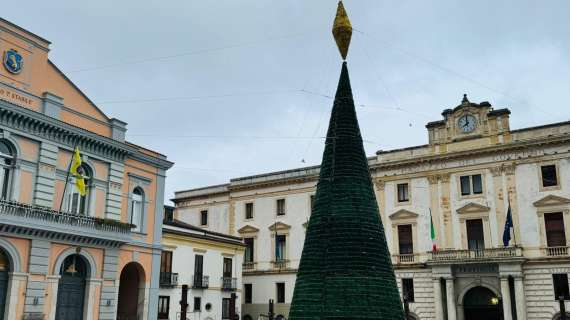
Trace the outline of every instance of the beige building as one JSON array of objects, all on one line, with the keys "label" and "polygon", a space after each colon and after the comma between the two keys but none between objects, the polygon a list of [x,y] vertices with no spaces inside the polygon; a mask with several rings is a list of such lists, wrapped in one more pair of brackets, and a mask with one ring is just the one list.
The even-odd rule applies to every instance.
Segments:
[{"label": "beige building", "polygon": [[[465,97],[459,106],[442,111],[443,119],[426,124],[429,144],[390,151],[380,151],[368,160],[379,206],[400,289],[410,300],[410,309],[415,319],[469,320],[474,319],[536,320],[558,319],[559,307],[555,297],[562,296],[569,298],[570,259],[568,245],[570,210],[570,122],[549,124],[544,126],[511,130],[509,122],[511,112],[507,109],[494,109],[489,102],[472,103]],[[319,171],[318,166],[233,179],[228,184],[178,192],[175,198],[177,219],[215,231],[243,237],[247,246],[244,259],[242,314],[244,319],[255,319],[267,310],[267,299],[275,299],[277,314],[287,318],[304,239],[305,226],[310,216],[311,201]],[[514,226],[508,248],[503,245],[503,236],[509,206]],[[430,232],[432,219],[436,237],[437,252],[433,252]]]}]

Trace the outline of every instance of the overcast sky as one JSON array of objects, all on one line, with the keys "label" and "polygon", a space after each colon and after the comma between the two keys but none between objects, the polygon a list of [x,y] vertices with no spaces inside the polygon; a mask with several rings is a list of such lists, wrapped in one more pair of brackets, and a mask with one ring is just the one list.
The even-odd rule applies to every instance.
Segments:
[{"label": "overcast sky", "polygon": [[[3,17],[51,41],[50,59],[108,115],[128,122],[127,139],[165,154],[177,164],[168,172],[166,200],[172,198],[174,191],[228,182],[230,178],[319,164],[330,110],[340,70],[341,60],[330,32],[336,9],[336,0],[255,0],[59,1],[36,1],[20,0],[14,6],[4,7]],[[348,58],[353,90],[359,118],[367,153],[428,143],[425,123],[441,119],[441,110],[458,105],[464,92],[473,102],[489,101],[495,108],[510,107],[512,128],[520,128],[570,119],[569,97],[570,77],[570,1],[412,1],[346,0],[345,5],[355,30]]]}]

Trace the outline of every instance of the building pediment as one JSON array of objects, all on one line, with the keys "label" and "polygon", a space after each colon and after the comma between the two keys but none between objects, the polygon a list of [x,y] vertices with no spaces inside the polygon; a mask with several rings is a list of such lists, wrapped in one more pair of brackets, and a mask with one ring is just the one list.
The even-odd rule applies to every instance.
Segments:
[{"label": "building pediment", "polygon": [[249,225],[246,225],[244,226],[238,230],[238,233],[242,234],[251,233],[256,233],[260,230],[259,229],[253,226]]},{"label": "building pediment", "polygon": [[479,204],[471,202],[462,207],[458,209],[457,208],[457,213],[462,214],[476,213],[489,212],[490,208],[486,206]]},{"label": "building pediment", "polygon": [[404,209],[401,209],[397,211],[389,216],[390,219],[393,220],[403,220],[414,219],[418,217],[419,216],[418,214],[408,210]]},{"label": "building pediment", "polygon": [[566,205],[570,203],[570,199],[559,196],[553,195],[549,195],[533,203],[534,207],[540,207],[555,206]]},{"label": "building pediment", "polygon": [[288,230],[292,227],[291,226],[282,222],[277,222],[275,223],[270,225],[268,228],[270,231],[281,230]]}]

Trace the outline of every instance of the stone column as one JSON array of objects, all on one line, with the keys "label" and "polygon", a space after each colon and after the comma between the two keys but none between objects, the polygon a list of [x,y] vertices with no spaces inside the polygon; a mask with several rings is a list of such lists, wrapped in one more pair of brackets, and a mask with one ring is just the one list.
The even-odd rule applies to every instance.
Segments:
[{"label": "stone column", "polygon": [[509,282],[507,277],[501,277],[500,281],[501,283],[501,291],[503,308],[504,320],[512,320],[511,299],[509,286]]},{"label": "stone column", "polygon": [[86,284],[86,303],[84,306],[84,312],[85,318],[83,319],[89,320],[93,320],[94,310],[94,305],[97,300],[99,300],[99,305],[101,304],[100,297],[96,297],[96,292],[97,288],[101,286],[102,280],[100,279],[87,279]]},{"label": "stone column", "polygon": [[439,278],[434,278],[433,280],[434,294],[434,300],[435,318],[438,319],[443,319],[443,300],[441,287],[441,283]]},{"label": "stone column", "polygon": [[514,281],[515,289],[516,303],[516,307],[517,319],[520,320],[525,320],[527,319],[526,314],[526,300],[524,288],[523,277],[521,276],[519,277],[515,277]]},{"label": "stone column", "polygon": [[447,300],[448,320],[457,320],[457,315],[455,299],[454,280],[452,277],[444,279],[446,282]]}]

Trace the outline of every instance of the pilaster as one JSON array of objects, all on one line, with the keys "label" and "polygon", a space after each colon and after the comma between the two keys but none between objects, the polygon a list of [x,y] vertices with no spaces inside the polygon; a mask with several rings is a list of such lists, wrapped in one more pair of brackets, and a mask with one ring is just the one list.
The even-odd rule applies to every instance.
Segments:
[{"label": "pilaster", "polygon": [[58,152],[58,146],[43,141],[40,146],[37,176],[34,191],[34,195],[33,204],[51,208],[53,206],[55,190],[54,189],[56,176],[56,172]]},{"label": "pilaster", "polygon": [[457,314],[455,298],[455,289],[454,278],[452,277],[446,277],[445,280],[446,286],[447,300],[448,320],[457,320]]},{"label": "pilaster", "polygon": [[[514,228],[514,232],[515,236],[512,242],[516,245],[521,243],[521,238],[518,208],[517,192],[516,185],[516,177],[515,173],[516,169],[516,165],[515,164],[503,167],[504,172],[506,181],[507,197],[509,200],[510,205],[512,214]],[[504,221],[503,224],[504,227]]]},{"label": "pilaster", "polygon": [[430,211],[432,216],[432,220],[436,231],[436,243],[437,247],[445,247],[445,241],[444,243],[445,236],[442,232],[441,214],[441,210],[439,201],[440,197],[439,188],[439,179],[437,175],[427,177],[429,184],[430,207]]},{"label": "pilaster", "polygon": [[454,242],[453,231],[453,224],[451,208],[451,197],[450,178],[450,174],[445,174],[438,176],[441,182],[440,187],[440,207],[443,219],[444,230],[445,238],[445,248],[457,248]]},{"label": "pilaster", "polygon": [[48,269],[49,257],[51,247],[51,243],[49,241],[33,239],[31,243],[31,246],[29,262],[29,270],[30,276],[27,283],[24,306],[24,315],[35,314],[43,314],[44,310],[46,285],[45,277],[49,273]]},{"label": "pilaster", "polygon": [[511,303],[511,299],[509,286],[509,282],[507,277],[501,277],[500,282],[502,300],[503,308],[503,312],[504,320],[511,320],[513,319],[512,314]]},{"label": "pilaster", "polygon": [[106,249],[104,254],[103,273],[103,279],[101,287],[101,291],[99,309],[99,320],[112,320],[116,319],[118,292],[118,287],[117,285],[119,277],[118,270],[119,249]]},{"label": "pilaster", "polygon": [[105,217],[109,219],[121,220],[122,191],[123,180],[124,178],[124,164],[120,164],[115,162],[111,162],[109,169],[109,184],[108,188],[106,204],[105,213]]}]

